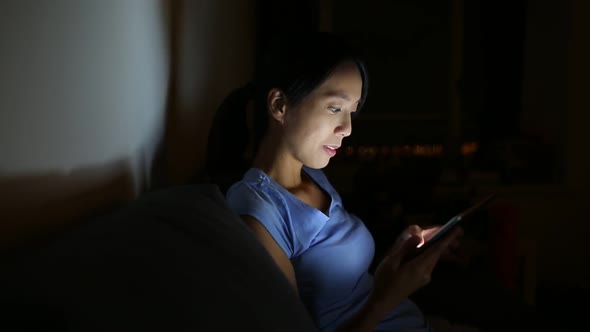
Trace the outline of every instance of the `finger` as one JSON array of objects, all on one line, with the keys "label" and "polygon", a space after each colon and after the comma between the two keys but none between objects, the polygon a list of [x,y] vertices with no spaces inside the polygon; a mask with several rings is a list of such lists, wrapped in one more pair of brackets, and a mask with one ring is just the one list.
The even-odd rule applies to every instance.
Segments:
[{"label": "finger", "polygon": [[388,251],[389,255],[396,255],[396,254],[404,245],[408,239],[412,237],[412,235],[409,230],[409,228],[406,228],[397,238],[393,244]]},{"label": "finger", "polygon": [[411,225],[408,229],[410,235],[413,236],[418,237],[419,239],[419,241],[418,246],[419,246],[423,245],[425,241],[424,238],[424,234],[423,236],[424,231],[423,229],[416,225]]},{"label": "finger", "polygon": [[453,241],[462,233],[461,229],[457,228],[451,232],[452,233],[446,236],[437,243],[427,250],[425,251],[423,255],[426,261],[436,264],[436,263],[440,257]]},{"label": "finger", "polygon": [[447,250],[447,249],[452,247],[452,244],[457,242],[458,241],[458,237],[462,234],[462,230],[458,228],[454,230],[448,236],[443,239],[432,248],[437,248],[437,251],[441,251]]},{"label": "finger", "polygon": [[422,242],[422,238],[419,236],[413,235],[405,241],[403,245],[399,251],[400,257],[404,257],[414,250],[416,250],[417,246]]},{"label": "finger", "polygon": [[431,273],[438,262],[440,258],[448,248],[450,243],[458,236],[463,233],[461,228],[457,228],[447,236],[446,236],[418,257],[412,260],[412,264],[414,264],[425,273]]},{"label": "finger", "polygon": [[420,240],[418,244],[419,245],[423,244],[424,240],[422,234],[422,229],[418,226],[414,224],[407,227],[398,238],[395,243],[392,249],[392,252],[395,251],[399,250],[409,238],[414,237],[418,237]]},{"label": "finger", "polygon": [[395,262],[398,267],[402,260],[413,251],[414,251],[420,242],[421,238],[417,236],[412,236],[405,240],[391,255]]},{"label": "finger", "polygon": [[[413,224],[413,225],[408,226],[405,231],[408,235],[413,236],[420,236],[421,238],[423,231],[424,230],[417,225]],[[409,239],[409,236],[408,237]]]},{"label": "finger", "polygon": [[427,241],[438,232],[441,228],[440,226],[436,226],[423,230],[422,235],[423,233],[423,238]]}]

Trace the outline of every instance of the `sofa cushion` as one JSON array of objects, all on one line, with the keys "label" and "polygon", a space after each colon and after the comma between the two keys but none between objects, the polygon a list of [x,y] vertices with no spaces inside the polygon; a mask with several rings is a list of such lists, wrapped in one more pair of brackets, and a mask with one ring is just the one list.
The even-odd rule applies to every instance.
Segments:
[{"label": "sofa cushion", "polygon": [[312,321],[291,287],[265,250],[238,217],[226,207],[224,198],[216,185],[199,184],[165,189],[148,193],[129,205],[107,216],[88,221],[61,235],[48,245],[23,255],[11,264],[5,264],[4,284],[9,286],[3,293],[3,321],[10,320],[19,331],[40,327],[44,330],[75,331],[234,331],[243,330],[266,331],[315,331]]}]

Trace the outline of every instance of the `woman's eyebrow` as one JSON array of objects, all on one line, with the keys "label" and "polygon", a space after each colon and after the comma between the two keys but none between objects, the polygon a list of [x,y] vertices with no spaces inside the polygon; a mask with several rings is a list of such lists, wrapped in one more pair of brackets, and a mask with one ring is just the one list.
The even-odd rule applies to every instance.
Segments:
[{"label": "woman's eyebrow", "polygon": [[[334,97],[343,99],[347,101],[349,101],[351,100],[349,96],[343,91],[339,90],[335,90],[337,91],[327,91],[324,95],[327,97]],[[355,102],[357,103],[361,102],[360,101],[360,99]]]}]

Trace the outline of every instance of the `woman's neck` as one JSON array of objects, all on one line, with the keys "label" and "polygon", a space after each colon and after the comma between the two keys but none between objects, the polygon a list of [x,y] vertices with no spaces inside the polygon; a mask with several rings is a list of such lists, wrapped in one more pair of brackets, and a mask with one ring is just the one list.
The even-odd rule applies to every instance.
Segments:
[{"label": "woman's neck", "polygon": [[262,140],[255,157],[252,166],[260,169],[276,182],[288,190],[296,189],[301,186],[303,181],[302,176],[302,163],[294,159],[280,140],[273,139],[268,136]]}]

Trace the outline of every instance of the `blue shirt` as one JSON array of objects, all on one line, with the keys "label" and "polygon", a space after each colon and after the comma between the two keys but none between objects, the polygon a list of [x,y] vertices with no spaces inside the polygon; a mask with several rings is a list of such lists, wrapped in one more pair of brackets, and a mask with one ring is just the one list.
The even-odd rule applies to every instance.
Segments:
[{"label": "blue shirt", "polygon": [[[368,271],[374,255],[374,242],[371,234],[360,219],[344,209],[341,198],[328,180],[323,171],[304,167],[305,171],[313,181],[329,195],[331,200],[327,215],[302,201],[258,169],[252,168],[246,172],[242,180],[231,186],[226,194],[229,207],[239,215],[247,215],[257,219],[266,229],[289,258],[294,268],[298,289],[302,300],[316,324],[323,331],[332,331],[358,311],[367,299],[373,283],[373,277]],[[406,300],[399,305],[379,326],[376,331],[428,331],[427,324],[421,312],[413,302]]]}]

